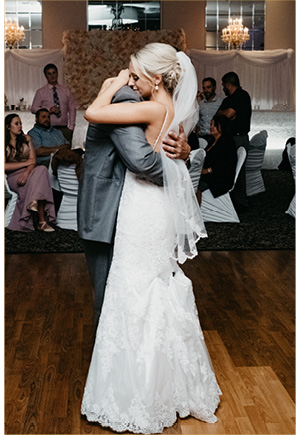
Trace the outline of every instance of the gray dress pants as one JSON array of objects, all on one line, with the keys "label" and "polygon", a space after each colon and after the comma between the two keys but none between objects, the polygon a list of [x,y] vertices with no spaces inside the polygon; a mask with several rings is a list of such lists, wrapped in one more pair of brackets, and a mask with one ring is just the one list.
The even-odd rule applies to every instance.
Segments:
[{"label": "gray dress pants", "polygon": [[84,248],[87,264],[89,272],[94,289],[94,316],[95,324],[97,324],[100,316],[103,303],[106,284],[107,279],[109,271],[111,265],[113,250],[113,245],[106,243],[86,240],[82,240]]}]

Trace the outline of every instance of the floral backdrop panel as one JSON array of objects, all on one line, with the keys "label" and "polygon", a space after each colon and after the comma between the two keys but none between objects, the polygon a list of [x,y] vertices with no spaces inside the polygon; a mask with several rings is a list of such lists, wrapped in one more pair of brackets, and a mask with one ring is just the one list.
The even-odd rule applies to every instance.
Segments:
[{"label": "floral backdrop panel", "polygon": [[127,31],[108,31],[94,30],[90,31],[68,30],[63,32],[64,69],[65,83],[69,88],[73,94],[76,100],[78,108],[85,108],[95,99],[104,80],[117,75],[121,69],[128,67],[130,55],[138,49],[151,42],[164,42],[172,45],[179,50],[186,51],[186,36],[183,29],[176,30],[167,30],[136,32],[131,30]]}]

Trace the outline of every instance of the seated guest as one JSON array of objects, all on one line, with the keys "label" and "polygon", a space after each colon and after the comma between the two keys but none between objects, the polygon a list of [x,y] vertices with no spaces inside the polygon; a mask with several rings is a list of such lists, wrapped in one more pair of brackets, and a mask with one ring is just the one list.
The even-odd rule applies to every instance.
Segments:
[{"label": "seated guest", "polygon": [[32,103],[31,111],[34,115],[40,108],[46,108],[49,110],[51,117],[51,125],[60,130],[71,145],[74,128],[75,128],[76,112],[75,100],[70,91],[64,86],[58,84],[58,71],[56,65],[52,64],[47,64],[44,68],[44,74],[48,83],[37,91]]},{"label": "seated guest", "polygon": [[39,109],[36,114],[36,122],[33,128],[27,132],[31,139],[36,151],[37,161],[37,165],[44,165],[48,167],[49,165],[51,154],[55,153],[58,150],[64,148],[70,148],[69,142],[67,141],[62,132],[56,129],[51,126],[50,116],[50,112],[46,109]]},{"label": "seated guest", "polygon": [[227,131],[228,121],[226,117],[221,115],[215,115],[211,122],[210,133],[214,139],[213,144],[208,144],[205,149],[206,153],[197,193],[199,204],[201,204],[201,192],[209,189],[214,197],[220,196],[228,192],[233,186],[237,162],[237,156],[236,149],[232,137],[228,135]]},{"label": "seated guest", "polygon": [[84,150],[80,149],[76,149],[72,150],[66,149],[60,149],[53,157],[51,164],[53,175],[57,177],[57,170],[59,166],[65,166],[67,167],[71,165],[75,165],[75,172],[78,179],[79,180],[81,176],[82,172],[82,167]]},{"label": "seated guest", "polygon": [[195,150],[199,148],[199,142],[198,137],[195,131],[192,131],[188,137],[188,144],[190,145],[191,149],[191,150]]},{"label": "seated guest", "polygon": [[287,151],[287,145],[289,144],[292,146],[290,147],[295,146],[295,137],[290,137],[286,142],[284,150],[282,154],[282,160],[278,167],[279,170],[282,170],[292,172],[292,170],[289,158]]},{"label": "seated guest", "polygon": [[10,222],[8,226],[9,230],[22,231],[32,231],[36,229],[46,232],[53,232],[54,228],[48,224],[56,221],[50,178],[46,166],[40,166],[36,167],[36,159],[35,150],[29,136],[23,134],[21,120],[17,114],[8,114],[5,119],[5,171],[7,174],[7,181],[11,190],[18,194],[17,204]]}]

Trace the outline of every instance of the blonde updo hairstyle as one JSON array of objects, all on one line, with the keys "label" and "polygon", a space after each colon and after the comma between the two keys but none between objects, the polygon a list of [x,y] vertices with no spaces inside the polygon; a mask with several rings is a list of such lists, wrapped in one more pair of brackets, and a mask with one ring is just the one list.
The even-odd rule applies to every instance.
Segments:
[{"label": "blonde updo hairstyle", "polygon": [[162,77],[162,83],[166,91],[172,95],[179,81],[182,70],[176,54],[176,49],[170,45],[162,43],[150,43],[132,55],[130,59],[134,68],[142,73],[146,77],[147,77],[153,86],[153,91],[154,93],[153,76],[160,73]]}]

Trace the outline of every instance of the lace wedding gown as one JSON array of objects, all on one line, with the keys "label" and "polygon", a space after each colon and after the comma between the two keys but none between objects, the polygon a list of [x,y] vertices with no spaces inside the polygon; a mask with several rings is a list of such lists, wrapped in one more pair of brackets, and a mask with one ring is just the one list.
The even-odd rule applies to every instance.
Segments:
[{"label": "lace wedding gown", "polygon": [[99,422],[103,426],[108,426],[117,432],[126,431],[148,434],[162,432],[164,428],[174,425],[178,415],[183,418],[189,415],[210,423],[218,421],[214,414],[221,393],[214,374],[199,322],[191,282],[183,273],[175,261],[171,258],[174,247],[174,230],[171,217],[166,206],[163,188],[139,179],[127,170],[119,210],[113,260],[108,279],[102,311],[99,322],[93,354],[85,389],[81,411],[89,421]]}]

